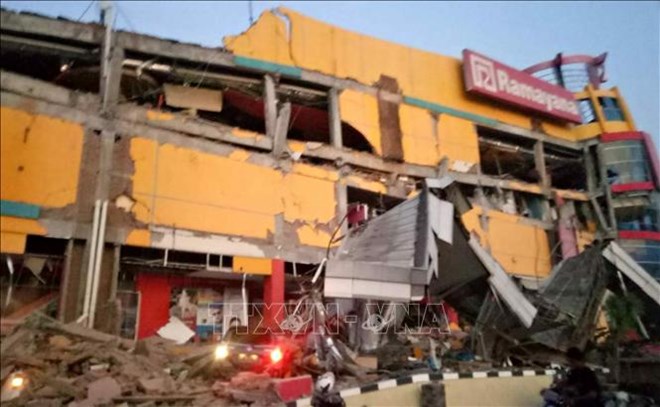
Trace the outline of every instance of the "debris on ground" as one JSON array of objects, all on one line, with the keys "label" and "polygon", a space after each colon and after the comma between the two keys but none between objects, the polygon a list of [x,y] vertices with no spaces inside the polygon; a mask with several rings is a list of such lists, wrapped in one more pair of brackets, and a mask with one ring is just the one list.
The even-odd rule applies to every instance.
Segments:
[{"label": "debris on ground", "polygon": [[189,374],[196,364],[211,351],[211,346],[179,346],[174,342],[158,337],[148,338],[137,343],[74,324],[64,324],[36,313],[2,340],[2,380],[17,374],[26,379],[24,389],[7,400],[3,391],[3,405],[14,406],[26,405],[79,407],[120,404],[125,406],[140,405],[230,405],[258,399],[262,405],[282,403],[277,396],[271,379],[267,374],[257,375],[246,373],[238,374],[224,387],[221,382],[215,385],[216,378]]}]

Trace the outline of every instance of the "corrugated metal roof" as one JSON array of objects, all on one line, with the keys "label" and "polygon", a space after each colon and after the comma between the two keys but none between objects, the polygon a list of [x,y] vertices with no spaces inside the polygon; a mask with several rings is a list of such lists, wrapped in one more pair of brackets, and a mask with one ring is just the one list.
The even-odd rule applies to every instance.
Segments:
[{"label": "corrugated metal roof", "polygon": [[[437,198],[426,189],[415,197],[404,202],[366,224],[350,232],[334,258],[327,261],[326,276],[325,295],[329,297],[344,296],[359,298],[366,298],[363,293],[351,292],[351,287],[361,286],[360,291],[373,285],[373,291],[369,293],[369,298],[396,299],[405,301],[422,299],[424,289],[433,275],[437,275],[437,261],[438,251],[435,238],[439,238],[451,243],[453,234],[453,205]],[[378,283],[388,283],[407,284],[409,288],[402,290],[398,285],[386,286]],[[388,286],[400,292],[383,292]]]}]

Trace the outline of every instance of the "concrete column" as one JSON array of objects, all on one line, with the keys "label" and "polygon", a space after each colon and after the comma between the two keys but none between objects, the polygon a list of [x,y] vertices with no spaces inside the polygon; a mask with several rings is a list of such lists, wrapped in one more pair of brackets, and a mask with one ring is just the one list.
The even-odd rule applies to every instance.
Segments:
[{"label": "concrete column", "polygon": [[284,260],[279,259],[272,259],[272,273],[264,279],[264,290],[263,294],[264,310],[263,316],[264,320],[261,326],[275,328],[283,318],[284,314],[281,309],[284,303],[285,285]]},{"label": "concrete column", "polygon": [[616,227],[617,229],[616,218],[613,203],[613,198],[607,174],[607,168],[606,164],[604,160],[604,151],[602,144],[597,145],[598,160],[598,164],[601,182],[601,187],[604,193],[605,193],[609,218],[609,228],[608,232],[612,237],[616,235]]},{"label": "concrete column", "polygon": [[58,309],[58,318],[61,322],[68,323],[74,321],[81,311],[81,296],[85,281],[82,274],[85,258],[84,254],[85,250],[85,245],[83,241],[70,240],[67,246],[63,275],[63,279],[60,285],[60,297]]},{"label": "concrete column", "polygon": [[116,301],[116,283],[118,267],[117,263],[119,246],[113,246],[107,245],[104,246],[100,272],[96,306],[95,313],[94,328],[107,333],[118,334],[120,325],[120,310]]},{"label": "concrete column", "polygon": [[591,153],[590,147],[586,146],[583,149],[583,154],[586,171],[587,177],[587,183],[588,193],[591,195],[595,194],[598,188],[597,181],[596,171],[594,162],[593,157]]},{"label": "concrete column", "polygon": [[275,133],[273,140],[273,147],[272,152],[275,158],[281,158],[282,155],[286,147],[287,137],[291,113],[291,102],[284,102],[279,112],[276,120]]},{"label": "concrete column", "polygon": [[328,95],[329,113],[329,121],[330,137],[332,146],[340,149],[343,145],[342,133],[341,128],[341,121],[339,105],[339,96],[337,88],[331,88]]},{"label": "concrete column", "polygon": [[540,180],[540,184],[546,196],[549,196],[550,191],[551,183],[550,177],[547,171],[545,160],[544,150],[542,141],[537,141],[534,146],[534,151],[535,169],[539,174]]},{"label": "concrete column", "polygon": [[272,76],[268,75],[264,75],[264,111],[266,135],[272,139],[274,139],[276,130],[277,120],[277,99],[275,87],[275,82]]}]

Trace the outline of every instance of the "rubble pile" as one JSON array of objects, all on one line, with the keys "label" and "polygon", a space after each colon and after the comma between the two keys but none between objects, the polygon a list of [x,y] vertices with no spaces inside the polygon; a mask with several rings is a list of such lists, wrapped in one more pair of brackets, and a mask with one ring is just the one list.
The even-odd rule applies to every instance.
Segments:
[{"label": "rubble pile", "polygon": [[[113,405],[138,406],[167,405],[231,405],[232,393],[222,389],[220,384],[213,386],[218,376],[208,375],[210,346],[179,346],[165,339],[154,337],[136,343],[74,324],[63,324],[43,316],[34,316],[2,339],[1,382],[6,383],[9,376],[19,371],[27,383],[17,397],[8,401],[3,387],[3,405],[28,406],[65,406],[75,407]],[[258,393],[251,387],[255,384],[263,390],[268,387],[269,378],[246,378],[240,375],[229,383],[233,391],[243,390],[241,394]]]}]

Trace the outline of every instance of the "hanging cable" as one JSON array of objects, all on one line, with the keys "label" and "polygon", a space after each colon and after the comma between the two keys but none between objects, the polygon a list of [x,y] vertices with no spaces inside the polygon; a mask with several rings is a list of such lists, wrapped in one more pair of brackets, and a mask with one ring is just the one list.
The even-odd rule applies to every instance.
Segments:
[{"label": "hanging cable", "polygon": [[137,32],[136,28],[135,27],[132,23],[123,9],[120,5],[119,2],[115,2],[118,12],[118,14],[120,14],[127,24],[129,28],[132,32]]},{"label": "hanging cable", "polygon": [[79,22],[85,15],[89,10],[91,7],[95,2],[95,0],[91,0],[81,15],[78,17],[76,21]]}]

